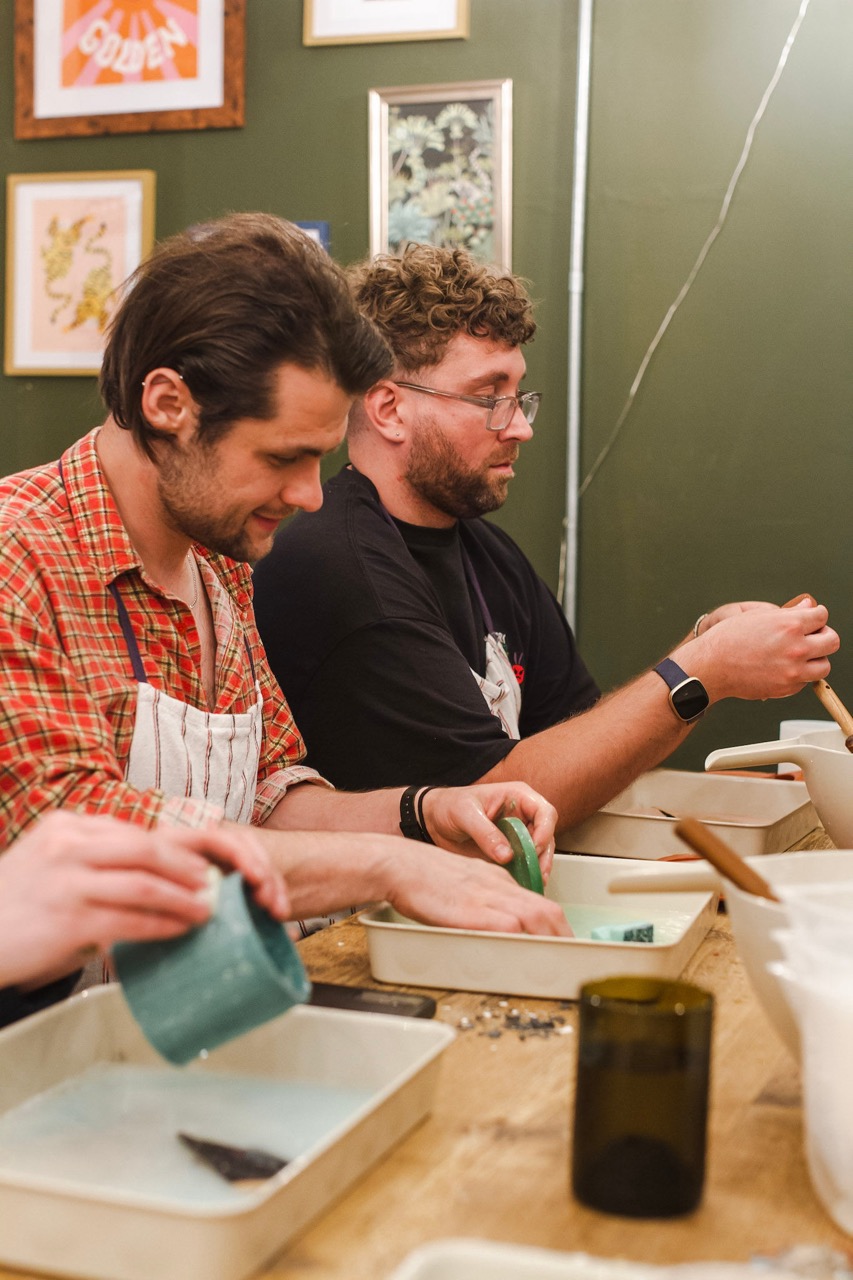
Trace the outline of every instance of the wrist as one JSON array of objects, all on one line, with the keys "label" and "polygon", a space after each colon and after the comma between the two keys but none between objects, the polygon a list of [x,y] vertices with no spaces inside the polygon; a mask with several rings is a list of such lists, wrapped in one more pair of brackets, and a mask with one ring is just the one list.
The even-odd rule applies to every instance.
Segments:
[{"label": "wrist", "polygon": [[423,806],[425,796],[436,788],[432,786],[412,786],[405,789],[400,798],[400,817],[399,826],[402,833],[406,838],[430,844],[435,843],[426,823]]}]

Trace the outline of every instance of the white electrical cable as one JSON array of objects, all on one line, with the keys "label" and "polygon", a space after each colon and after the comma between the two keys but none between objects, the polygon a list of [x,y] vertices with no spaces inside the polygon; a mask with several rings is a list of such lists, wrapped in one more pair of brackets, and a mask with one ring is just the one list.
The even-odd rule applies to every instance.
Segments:
[{"label": "white electrical cable", "polygon": [[801,0],[799,11],[787,38],[775,70],[749,127],[743,149],[726,191],[717,221],[705,242],[684,284],[666,314],[641,363],[620,416],[610,436],[578,490],[578,500],[582,497],[610,452],[623,427],[650,362],[676,312],[685,298],[726,220],[733,195],[749,156],[757,127],[777,86],[811,0]]},{"label": "white electrical cable", "polygon": [[570,625],[574,628],[577,599],[578,494],[580,471],[580,427],[582,350],[581,341],[584,285],[583,272],[589,130],[590,78],[594,0],[579,0],[576,105],[573,162],[571,234],[569,282],[569,339],[568,362],[566,515],[561,549],[558,594]]}]

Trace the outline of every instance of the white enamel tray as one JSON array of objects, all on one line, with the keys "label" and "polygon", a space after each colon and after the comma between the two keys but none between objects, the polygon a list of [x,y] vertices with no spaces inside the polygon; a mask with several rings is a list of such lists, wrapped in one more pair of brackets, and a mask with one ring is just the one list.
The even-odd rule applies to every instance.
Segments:
[{"label": "white enamel tray", "polygon": [[673,830],[679,817],[693,817],[701,820],[743,856],[786,851],[821,824],[803,782],[765,778],[735,777],[658,768],[643,775],[598,812],[578,826],[558,833],[557,850],[628,858],[659,859],[688,852]]},{"label": "white enamel tray", "polygon": [[[187,1067],[166,1069],[199,1077],[220,1074],[258,1078],[267,1089],[274,1082],[309,1082],[335,1090],[358,1090],[364,1099],[273,1178],[237,1193],[230,1188],[194,1203],[107,1187],[97,1189],[57,1176],[0,1170],[0,1264],[21,1269],[98,1280],[237,1280],[252,1273],[359,1178],[430,1112],[441,1054],[455,1036],[452,1029],[438,1022],[301,1006]],[[135,1026],[118,986],[96,988],[0,1032],[0,1124],[8,1111],[103,1064],[127,1063],[132,1069],[165,1066]]]},{"label": "white enamel tray", "polygon": [[573,906],[592,920],[599,908],[602,922],[619,917],[624,923],[649,921],[655,928],[653,943],[600,941],[582,937],[564,938],[474,931],[421,925],[400,915],[387,905],[361,915],[367,934],[371,972],[376,979],[390,983],[534,997],[575,999],[583,983],[618,973],[676,978],[692,956],[715,919],[718,894],[707,891],[610,895],[607,882],[633,868],[649,875],[650,885],[658,871],[665,873],[669,868],[582,855],[556,856],[546,896],[567,906],[570,920]]}]

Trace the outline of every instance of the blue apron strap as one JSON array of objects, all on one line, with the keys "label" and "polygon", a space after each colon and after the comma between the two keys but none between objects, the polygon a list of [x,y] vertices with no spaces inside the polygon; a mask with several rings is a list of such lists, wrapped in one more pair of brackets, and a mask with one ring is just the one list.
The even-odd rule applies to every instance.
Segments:
[{"label": "blue apron strap", "polygon": [[253,685],[256,683],[256,677],[255,668],[248,640],[244,632],[243,640],[244,638],[244,645],[249,663]]},{"label": "blue apron strap", "polygon": [[125,604],[121,598],[116,580],[108,585],[108,589],[116,604],[120,624],[135,678],[141,683],[148,683],[139,649]]}]

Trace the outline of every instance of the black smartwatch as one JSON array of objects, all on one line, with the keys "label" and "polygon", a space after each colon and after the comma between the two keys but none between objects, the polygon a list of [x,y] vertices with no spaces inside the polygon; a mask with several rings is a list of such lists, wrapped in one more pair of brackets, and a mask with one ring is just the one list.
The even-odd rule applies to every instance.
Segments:
[{"label": "black smartwatch", "polygon": [[698,720],[708,708],[710,701],[707,691],[698,678],[688,676],[680,666],[670,658],[665,658],[654,669],[669,687],[669,702],[675,714],[682,722],[690,724]]}]

